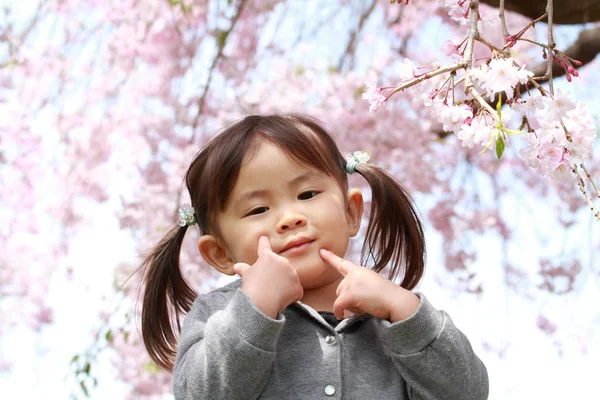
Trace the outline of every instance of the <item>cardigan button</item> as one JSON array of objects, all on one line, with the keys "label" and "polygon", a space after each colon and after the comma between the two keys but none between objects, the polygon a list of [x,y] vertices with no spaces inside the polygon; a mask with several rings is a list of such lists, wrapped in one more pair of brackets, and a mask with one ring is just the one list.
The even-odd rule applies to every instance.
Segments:
[{"label": "cardigan button", "polygon": [[325,342],[328,344],[332,344],[334,343],[336,339],[335,340],[335,336],[330,335],[325,338]]},{"label": "cardigan button", "polygon": [[324,387],[324,393],[328,396],[332,396],[335,394],[336,390],[335,386],[334,386],[330,384]]}]

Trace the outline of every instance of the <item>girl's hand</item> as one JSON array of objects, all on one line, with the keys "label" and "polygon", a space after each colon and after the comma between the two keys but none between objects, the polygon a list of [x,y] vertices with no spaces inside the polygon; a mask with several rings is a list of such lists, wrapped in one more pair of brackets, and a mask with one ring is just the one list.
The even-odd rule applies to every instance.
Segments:
[{"label": "girl's hand", "polygon": [[344,309],[357,314],[368,313],[380,319],[387,319],[391,322],[401,321],[413,315],[419,306],[420,300],[416,295],[369,269],[352,263],[339,257],[328,250],[320,249],[320,255],[325,261],[336,269],[344,278],[340,283],[336,292],[337,298],[333,306],[333,311],[337,319],[343,319]]},{"label": "girl's hand", "polygon": [[251,266],[244,263],[238,263],[234,265],[234,270],[242,279],[242,289],[250,298],[259,310],[271,318],[276,318],[278,313],[292,303],[303,298],[303,289],[296,271],[287,259],[276,254],[272,251],[269,240],[265,235],[259,238],[258,249],[258,260]]}]

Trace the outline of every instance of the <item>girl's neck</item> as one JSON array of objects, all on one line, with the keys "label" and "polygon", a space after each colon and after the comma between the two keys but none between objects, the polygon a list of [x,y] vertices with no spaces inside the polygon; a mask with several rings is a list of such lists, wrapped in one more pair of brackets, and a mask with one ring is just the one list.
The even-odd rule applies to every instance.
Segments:
[{"label": "girl's neck", "polygon": [[304,289],[304,294],[301,300],[301,302],[309,306],[317,311],[324,311],[333,312],[333,305],[337,297],[336,292],[337,288],[343,277],[340,276],[340,278],[326,285],[316,288],[308,289]]}]

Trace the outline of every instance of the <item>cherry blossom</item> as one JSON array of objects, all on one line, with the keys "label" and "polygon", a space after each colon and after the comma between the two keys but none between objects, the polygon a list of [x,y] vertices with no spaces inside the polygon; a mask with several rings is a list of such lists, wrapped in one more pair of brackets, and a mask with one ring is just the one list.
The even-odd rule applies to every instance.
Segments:
[{"label": "cherry blossom", "polygon": [[376,110],[386,101],[386,97],[382,93],[380,88],[375,84],[370,82],[364,82],[367,89],[364,94],[363,92],[362,98],[368,101],[370,104],[369,112],[372,112]]},{"label": "cherry blossom", "polygon": [[492,125],[490,125],[490,121],[482,116],[477,116],[470,121],[470,123],[463,123],[460,127],[460,129],[457,133],[457,137],[462,143],[463,147],[473,148],[476,145],[483,147],[487,146],[490,142],[497,134],[497,129]]},{"label": "cherry blossom", "polygon": [[518,83],[522,84],[526,83],[529,77],[533,76],[532,72],[526,70],[524,66],[517,68],[514,64],[513,58],[494,58],[487,64],[482,64],[479,68],[471,70],[474,78],[477,79],[483,91],[488,93],[490,100],[493,100],[495,95],[504,91],[506,98],[513,99],[513,92]]}]

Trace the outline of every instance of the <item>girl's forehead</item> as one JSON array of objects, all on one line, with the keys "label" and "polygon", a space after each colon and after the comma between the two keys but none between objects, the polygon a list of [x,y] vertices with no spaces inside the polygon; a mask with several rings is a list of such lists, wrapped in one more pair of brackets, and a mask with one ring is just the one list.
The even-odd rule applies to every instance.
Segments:
[{"label": "girl's forehead", "polygon": [[269,141],[262,140],[251,147],[244,156],[240,170],[240,174],[250,171],[263,169],[262,173],[277,172],[275,166],[284,167],[291,169],[304,169],[317,171],[316,166],[301,160],[292,153],[281,147]]}]

